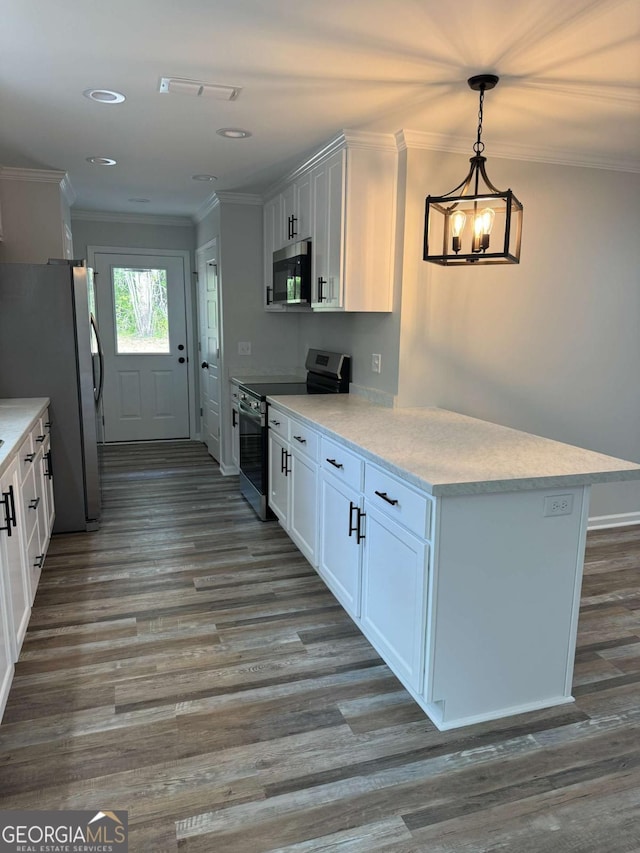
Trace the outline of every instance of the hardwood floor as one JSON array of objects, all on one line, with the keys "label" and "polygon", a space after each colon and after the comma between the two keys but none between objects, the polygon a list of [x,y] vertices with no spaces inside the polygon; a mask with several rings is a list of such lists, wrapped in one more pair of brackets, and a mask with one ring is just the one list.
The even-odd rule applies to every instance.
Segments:
[{"label": "hardwood floor", "polygon": [[631,853],[640,849],[640,526],[589,534],[575,676],[575,704],[444,733],[438,732],[392,675],[276,523],[260,523],[238,493],[237,478],[223,478],[199,443],[169,443],[107,448],[104,522],[98,533],[57,536],[52,542],[0,732],[0,802],[2,809],[128,809],[131,853],[320,853],[569,853]]}]

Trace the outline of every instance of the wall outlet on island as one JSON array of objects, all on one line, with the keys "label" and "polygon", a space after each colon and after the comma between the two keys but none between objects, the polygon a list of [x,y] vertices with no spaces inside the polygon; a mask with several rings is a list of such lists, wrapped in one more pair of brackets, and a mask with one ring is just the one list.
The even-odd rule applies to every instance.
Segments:
[{"label": "wall outlet on island", "polygon": [[252,347],[251,342],[238,342],[238,354],[247,356],[251,354]]},{"label": "wall outlet on island", "polygon": [[381,354],[372,354],[371,368],[373,373],[381,373]]},{"label": "wall outlet on island", "polygon": [[573,495],[567,494],[544,497],[544,516],[549,516],[570,515],[573,510]]}]

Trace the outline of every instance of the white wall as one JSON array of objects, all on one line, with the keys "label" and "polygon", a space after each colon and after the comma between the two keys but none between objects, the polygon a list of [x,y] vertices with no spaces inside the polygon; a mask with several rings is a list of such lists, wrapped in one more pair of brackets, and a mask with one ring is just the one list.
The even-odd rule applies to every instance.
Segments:
[{"label": "white wall", "polygon": [[[409,149],[408,159],[398,405],[437,405],[626,459],[640,461],[640,251],[637,231],[640,211],[640,176],[620,172],[493,159],[488,151],[487,171],[495,186],[512,188],[524,206],[521,264],[478,268],[444,268],[421,261],[425,195],[445,192],[460,181],[468,164],[463,156]],[[640,511],[640,484],[593,487],[591,516]]]}]

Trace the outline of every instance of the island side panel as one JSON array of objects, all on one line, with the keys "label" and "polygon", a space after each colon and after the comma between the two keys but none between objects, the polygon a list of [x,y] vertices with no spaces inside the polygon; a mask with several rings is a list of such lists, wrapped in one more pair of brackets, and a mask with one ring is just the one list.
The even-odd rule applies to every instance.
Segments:
[{"label": "island side panel", "polygon": [[[440,499],[436,536],[437,546],[433,591],[431,637],[431,672],[427,673],[426,691],[427,709],[438,726],[444,729],[572,701],[571,687],[588,513],[589,486],[573,488],[448,497]],[[562,515],[545,516],[545,498],[571,495],[572,512]]]}]

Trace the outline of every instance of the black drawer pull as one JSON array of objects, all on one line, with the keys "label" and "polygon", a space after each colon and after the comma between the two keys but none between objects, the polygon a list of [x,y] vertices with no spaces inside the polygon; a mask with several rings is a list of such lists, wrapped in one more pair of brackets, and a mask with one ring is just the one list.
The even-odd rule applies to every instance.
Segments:
[{"label": "black drawer pull", "polygon": [[45,441],[46,435],[43,434],[36,437],[36,441],[37,443],[41,443]]},{"label": "black drawer pull", "polygon": [[296,440],[300,443],[306,444],[306,439],[305,439],[300,436],[294,436],[295,441]]},{"label": "black drawer pull", "polygon": [[38,507],[41,499],[40,496],[38,496],[30,501],[28,507],[29,505],[29,509],[37,510]]},{"label": "black drawer pull", "polygon": [[35,453],[30,453],[26,455],[24,459],[25,463],[32,463],[36,455]]},{"label": "black drawer pull", "polygon": [[51,450],[50,450],[44,455],[44,459],[45,465],[44,474],[47,478],[52,479],[53,475],[52,461]]},{"label": "black drawer pull", "polygon": [[48,421],[44,423],[45,428],[50,429],[52,425],[51,421]]},{"label": "black drawer pull", "polygon": [[334,459],[328,458],[326,458],[326,461],[330,464],[336,468],[341,469],[343,469],[343,464],[339,463]]},{"label": "black drawer pull", "polygon": [[269,423],[274,425],[275,426],[280,426],[280,422],[276,420],[272,419],[269,422]]},{"label": "black drawer pull", "polygon": [[389,498],[386,492],[382,492],[375,490],[375,494],[391,505],[398,505],[398,500],[396,499]]},{"label": "black drawer pull", "polygon": [[37,556],[33,564],[34,568],[42,568],[44,562],[45,556],[46,555],[42,554]]}]

